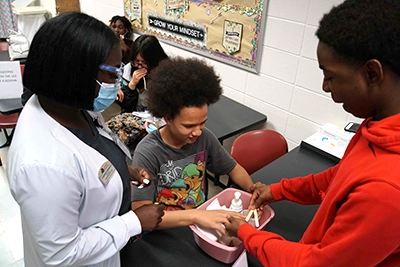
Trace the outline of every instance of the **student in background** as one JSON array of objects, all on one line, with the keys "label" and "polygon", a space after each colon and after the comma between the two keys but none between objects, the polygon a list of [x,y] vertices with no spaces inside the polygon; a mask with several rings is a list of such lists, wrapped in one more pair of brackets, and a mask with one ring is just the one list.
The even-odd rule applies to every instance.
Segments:
[{"label": "student in background", "polygon": [[[128,64],[130,60],[133,43],[133,30],[132,25],[126,17],[116,15],[111,18],[109,26],[115,33],[119,37],[122,54],[122,64]],[[121,113],[121,107],[117,104],[125,99],[122,90],[119,90],[116,98],[116,102],[112,104],[106,109],[102,112],[103,118],[107,121],[113,117]]]},{"label": "student in background", "polygon": [[7,175],[12,195],[20,207],[22,224],[25,266],[120,266],[119,251],[136,235],[143,230],[153,230],[161,220],[163,205],[148,205],[139,210],[131,211],[130,180],[135,180],[137,184],[145,185],[144,178],[150,178],[148,173],[142,168],[126,165],[126,155],[131,156],[122,143],[112,137],[99,112],[113,102],[118,91],[121,73],[121,52],[118,39],[108,26],[92,17],[82,13],[64,13],[43,23],[34,37],[27,60],[23,79],[25,85],[33,94],[22,110],[8,154],[7,163]]},{"label": "student in background", "polygon": [[225,226],[231,235],[237,235],[244,243],[247,251],[254,255],[266,266],[400,266],[400,79],[400,0],[348,0],[335,7],[321,19],[316,35],[319,40],[317,51],[319,65],[324,75],[322,90],[330,94],[335,103],[341,103],[346,111],[359,118],[365,118],[349,145],[339,164],[323,172],[293,179],[284,179],[279,183],[268,185],[258,183],[253,187],[254,191],[252,200],[255,208],[262,207],[266,204],[277,201],[288,200],[303,204],[320,204],[319,208],[299,243],[289,242],[279,235],[265,231],[258,231],[244,221],[231,217]]},{"label": "student in background", "polygon": [[147,97],[146,86],[149,81],[151,72],[154,68],[158,66],[161,61],[168,58],[168,57],[161,46],[158,40],[155,36],[147,35],[140,35],[134,42],[131,55],[130,64],[127,64],[124,68],[123,78],[122,83],[123,101],[117,101],[121,107],[121,113],[136,111],[143,111],[147,109]]},{"label": "student in background", "polygon": [[133,30],[132,25],[129,21],[125,16],[120,16],[116,15],[111,18],[109,26],[116,34],[118,36],[120,40],[120,44],[122,52],[122,62],[125,64],[129,62],[131,54],[131,52],[133,44]]},{"label": "student in background", "polygon": [[204,228],[213,229],[226,233],[221,223],[227,223],[227,215],[242,217],[239,213],[220,210],[204,210],[194,209],[205,201],[207,189],[207,180],[206,169],[216,174],[228,174],[234,183],[244,190],[249,192],[253,182],[243,167],[237,164],[216,138],[214,134],[205,127],[209,105],[217,102],[222,92],[219,79],[212,67],[197,59],[189,59],[175,58],[162,61],[154,71],[154,75],[148,86],[148,107],[153,116],[165,119],[166,125],[149,133],[138,145],[133,156],[133,165],[148,168],[152,181],[150,186],[139,190],[133,189],[133,196],[132,209],[135,210],[142,205],[157,202],[166,204],[166,211],[159,228],[169,228],[196,224]]}]

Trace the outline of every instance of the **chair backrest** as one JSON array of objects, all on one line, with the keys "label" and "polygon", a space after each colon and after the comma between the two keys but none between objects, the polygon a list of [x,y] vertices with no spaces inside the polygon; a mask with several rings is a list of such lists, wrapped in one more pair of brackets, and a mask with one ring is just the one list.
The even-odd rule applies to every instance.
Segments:
[{"label": "chair backrest", "polygon": [[19,115],[18,113],[12,113],[14,114],[6,115],[1,115],[0,113],[0,129],[8,129],[15,128]]},{"label": "chair backrest", "polygon": [[21,76],[22,78],[24,73],[25,64],[20,64]]},{"label": "chair backrest", "polygon": [[263,130],[255,130],[244,133],[234,140],[231,149],[231,155],[250,175],[273,161],[288,152],[288,147],[286,139],[279,133],[273,130],[261,129]]}]

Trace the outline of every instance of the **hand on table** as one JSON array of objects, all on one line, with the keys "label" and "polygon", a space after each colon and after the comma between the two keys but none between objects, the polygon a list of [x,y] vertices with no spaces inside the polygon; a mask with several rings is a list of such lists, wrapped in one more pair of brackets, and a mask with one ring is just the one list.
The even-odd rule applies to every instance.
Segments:
[{"label": "hand on table", "polygon": [[247,223],[244,218],[238,218],[231,216],[230,216],[226,219],[228,219],[228,223],[225,224],[225,228],[229,235],[237,237],[237,233],[239,228],[244,224]]},{"label": "hand on table", "polygon": [[131,183],[139,187],[143,187],[147,186],[150,182],[150,175],[147,169],[137,166],[128,166],[129,173],[130,175],[130,180],[133,182]]},{"label": "hand on table", "polygon": [[225,235],[228,235],[228,233],[225,229],[223,225],[229,223],[228,218],[228,217],[239,218],[244,220],[245,216],[242,214],[237,212],[222,210],[202,210],[198,209],[200,210],[196,210],[196,217],[195,224],[203,228],[209,229],[213,229],[217,230]]},{"label": "hand on table", "polygon": [[252,195],[250,202],[249,210],[250,209],[258,209],[262,210],[265,205],[275,202],[272,195],[270,188],[270,185],[266,185],[259,182],[258,182],[251,187]]},{"label": "hand on table", "polygon": [[147,204],[135,209],[135,213],[138,217],[140,221],[142,229],[143,230],[148,230],[150,231],[155,229],[162,220],[162,216],[164,216],[164,210],[165,206],[161,204]]}]

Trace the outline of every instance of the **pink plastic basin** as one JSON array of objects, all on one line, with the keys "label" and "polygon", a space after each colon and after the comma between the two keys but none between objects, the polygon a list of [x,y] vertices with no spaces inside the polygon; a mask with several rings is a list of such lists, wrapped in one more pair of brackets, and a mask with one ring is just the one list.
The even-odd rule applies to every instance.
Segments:
[{"label": "pink plastic basin", "polygon": [[[232,242],[234,246],[230,246],[224,245],[218,242],[211,239],[205,235],[195,226],[191,225],[190,227],[193,232],[194,237],[195,241],[200,248],[210,256],[222,262],[227,264],[231,263],[237,259],[239,255],[243,252],[244,248],[243,243],[239,239],[235,238]],[[234,193],[238,191],[241,192],[241,197],[243,205],[243,209],[247,209],[250,202],[251,194],[244,191],[232,188],[229,188],[224,190],[198,207],[197,209],[201,209],[205,210],[208,206],[213,201],[217,198],[221,206],[225,205],[228,209],[231,203],[231,202],[234,197]],[[265,227],[266,224],[273,218],[275,214],[273,210],[267,205],[263,208],[263,212],[259,220],[259,230]]]}]

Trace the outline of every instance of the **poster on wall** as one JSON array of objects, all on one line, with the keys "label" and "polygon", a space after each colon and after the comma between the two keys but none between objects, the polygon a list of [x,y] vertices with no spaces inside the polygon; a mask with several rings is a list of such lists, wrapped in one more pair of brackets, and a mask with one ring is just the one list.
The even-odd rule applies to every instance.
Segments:
[{"label": "poster on wall", "polygon": [[219,1],[205,0],[124,0],[124,11],[127,18],[132,18],[133,9],[137,4],[142,5],[134,10],[140,10],[140,19],[131,20],[134,31],[140,34],[148,34],[156,36],[160,41],[200,54],[233,66],[257,73],[259,69],[261,48],[260,47],[264,32],[267,0],[223,0]]},{"label": "poster on wall", "polygon": [[166,0],[166,9],[170,10],[173,9],[183,8],[185,5],[185,0]]},{"label": "poster on wall", "polygon": [[207,33],[206,26],[192,21],[188,21],[179,19],[173,19],[169,16],[161,15],[157,13],[148,12],[146,16],[148,20],[148,27],[153,33],[157,33],[162,36],[165,35],[174,35],[188,42],[191,42],[199,46],[206,46],[206,38],[207,40],[206,31]]},{"label": "poster on wall", "polygon": [[243,25],[242,24],[226,20],[225,20],[224,24],[223,39],[223,45],[226,50],[229,54],[234,54],[240,50],[241,41]]},{"label": "poster on wall", "polygon": [[142,23],[141,19],[142,17],[142,13],[141,6],[142,8],[141,0],[131,0],[129,4],[130,4],[129,9],[129,14],[126,14],[130,21],[137,21],[140,23]]}]

